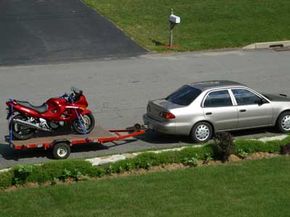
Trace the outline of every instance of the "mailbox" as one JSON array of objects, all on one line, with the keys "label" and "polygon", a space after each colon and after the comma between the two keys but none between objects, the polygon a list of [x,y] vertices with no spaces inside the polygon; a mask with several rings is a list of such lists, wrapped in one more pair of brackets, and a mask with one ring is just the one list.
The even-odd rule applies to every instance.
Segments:
[{"label": "mailbox", "polygon": [[181,21],[180,17],[173,14],[172,13],[169,17],[169,21],[172,23],[177,24],[179,24]]}]

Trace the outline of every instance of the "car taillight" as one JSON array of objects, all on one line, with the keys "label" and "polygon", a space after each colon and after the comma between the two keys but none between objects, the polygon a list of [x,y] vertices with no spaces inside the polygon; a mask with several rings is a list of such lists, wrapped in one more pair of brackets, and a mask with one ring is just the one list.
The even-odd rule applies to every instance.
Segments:
[{"label": "car taillight", "polygon": [[169,119],[174,119],[175,117],[175,115],[169,112],[160,112],[160,114],[159,114],[162,118]]}]

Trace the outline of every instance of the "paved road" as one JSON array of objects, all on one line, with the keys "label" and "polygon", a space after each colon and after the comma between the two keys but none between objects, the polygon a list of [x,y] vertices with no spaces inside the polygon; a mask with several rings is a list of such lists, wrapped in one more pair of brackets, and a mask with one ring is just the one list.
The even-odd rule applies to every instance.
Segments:
[{"label": "paved road", "polygon": [[146,51],[126,36],[110,22],[96,12],[88,8],[80,0],[0,0],[0,65],[28,64],[43,63],[93,58],[123,57],[134,56],[142,54]]},{"label": "paved road", "polygon": [[[184,83],[212,79],[228,79],[243,82],[256,89],[266,92],[283,93],[290,94],[290,76],[289,72],[290,66],[290,52],[260,51],[247,52],[237,50],[222,52],[204,52],[157,55],[153,54],[119,60],[107,61],[95,61],[48,65],[19,66],[9,67],[0,67],[0,97],[1,101],[0,108],[0,138],[7,134],[4,101],[8,98],[31,100],[32,103],[39,104],[51,96],[58,96],[67,90],[73,85],[82,88],[87,96],[90,103],[90,107],[94,112],[97,122],[106,128],[121,128],[142,121],[142,115],[145,111],[148,100],[163,97]],[[132,140],[124,145],[111,144],[109,149],[92,146],[75,150],[72,154],[72,158],[87,157],[129,151],[180,146],[190,142],[184,137],[158,136],[154,134],[149,134],[137,141]],[[14,152],[2,141],[0,147],[0,167],[6,167],[17,163],[42,162],[48,160],[44,152]],[[267,129],[242,132],[234,135],[254,136],[269,135],[273,133]]]}]

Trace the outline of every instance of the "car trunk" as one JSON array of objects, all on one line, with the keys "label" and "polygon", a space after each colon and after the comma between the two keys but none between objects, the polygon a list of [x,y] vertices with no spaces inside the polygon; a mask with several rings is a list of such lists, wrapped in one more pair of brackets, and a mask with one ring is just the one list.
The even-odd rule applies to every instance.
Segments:
[{"label": "car trunk", "polygon": [[147,115],[151,118],[158,121],[163,121],[167,120],[165,119],[160,116],[160,112],[170,112],[168,111],[175,108],[182,107],[178,105],[168,101],[164,99],[157,99],[159,100],[149,101],[147,108]]}]

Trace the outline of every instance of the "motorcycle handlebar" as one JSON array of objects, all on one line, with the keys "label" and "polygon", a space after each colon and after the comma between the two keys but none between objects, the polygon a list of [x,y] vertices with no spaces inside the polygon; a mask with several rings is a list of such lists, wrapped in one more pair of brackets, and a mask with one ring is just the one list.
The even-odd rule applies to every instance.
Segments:
[{"label": "motorcycle handlebar", "polygon": [[72,89],[72,92],[69,94],[65,93],[64,95],[60,96],[65,99],[69,102],[71,103],[74,102],[79,101],[77,100],[81,97],[79,96],[82,96],[83,92],[82,90]]}]

